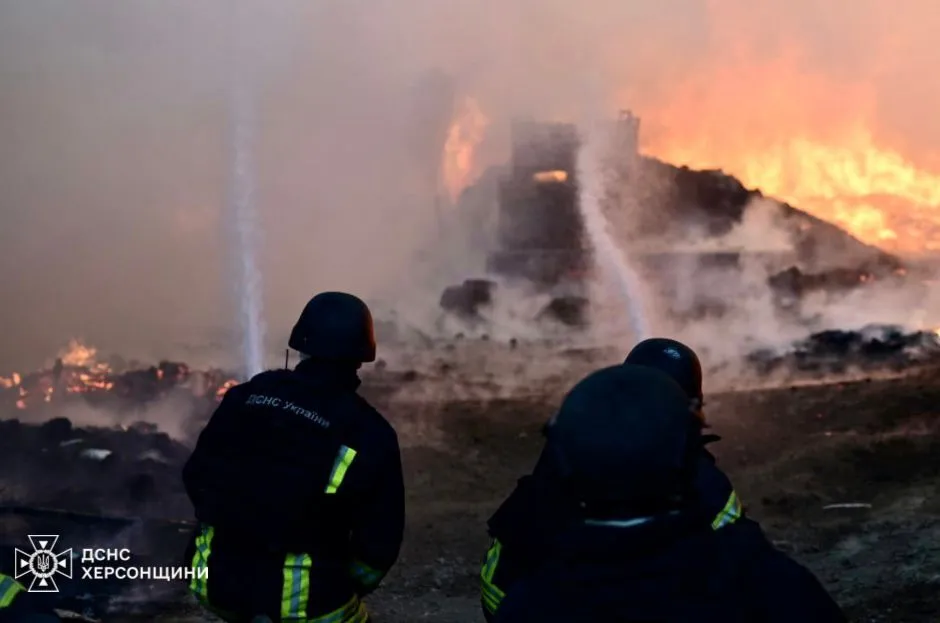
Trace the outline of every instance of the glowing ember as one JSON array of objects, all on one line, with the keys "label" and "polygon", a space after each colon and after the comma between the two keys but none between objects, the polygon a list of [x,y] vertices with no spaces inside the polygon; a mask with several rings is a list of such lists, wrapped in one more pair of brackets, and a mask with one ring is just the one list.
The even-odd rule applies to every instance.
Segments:
[{"label": "glowing ember", "polygon": [[552,171],[540,171],[534,174],[533,177],[534,181],[538,183],[563,183],[567,181],[568,177],[568,173],[563,170],[554,170]]},{"label": "glowing ember", "polygon": [[9,389],[16,386],[19,386],[21,382],[21,378],[18,373],[14,373],[8,378],[4,377],[0,377],[0,388]]},{"label": "glowing ember", "polygon": [[227,391],[239,383],[235,380],[228,380],[220,386],[216,392],[215,396],[218,401],[221,401]]}]

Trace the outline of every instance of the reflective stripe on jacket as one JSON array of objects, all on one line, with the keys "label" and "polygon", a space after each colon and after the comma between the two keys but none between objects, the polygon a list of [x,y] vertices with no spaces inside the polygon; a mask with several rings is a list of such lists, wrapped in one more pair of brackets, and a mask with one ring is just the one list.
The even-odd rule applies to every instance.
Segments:
[{"label": "reflective stripe on jacket", "polygon": [[22,592],[26,590],[25,587],[11,577],[6,575],[0,574],[0,608],[6,608],[11,606],[18,595]]},{"label": "reflective stripe on jacket", "polygon": [[[324,614],[312,615],[317,605],[309,603],[310,599],[312,556],[307,553],[289,553],[284,556],[282,586],[280,604],[280,620],[301,623],[367,623],[368,613],[359,597],[355,595],[340,607]],[[214,605],[208,589],[208,571],[215,531],[214,526],[202,525],[195,539],[192,563],[193,575],[188,588],[204,606],[223,617],[226,613]],[[336,494],[342,484],[346,474],[357,453],[353,448],[341,446],[324,493],[328,495]],[[377,584],[383,575],[361,563],[350,563],[350,574],[363,584]]]}]

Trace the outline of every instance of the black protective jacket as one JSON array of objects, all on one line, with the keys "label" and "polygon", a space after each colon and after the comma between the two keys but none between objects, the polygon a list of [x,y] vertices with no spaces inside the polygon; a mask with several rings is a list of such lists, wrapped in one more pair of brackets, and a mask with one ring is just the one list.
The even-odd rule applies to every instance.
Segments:
[{"label": "black protective jacket", "polygon": [[546,561],[535,573],[519,581],[508,594],[495,618],[496,623],[568,623],[572,621],[601,621],[617,623],[844,623],[847,618],[809,571],[771,546],[756,523],[744,517],[727,529],[713,530],[700,521],[669,518],[629,527],[578,525],[559,537]]},{"label": "black protective jacket", "polygon": [[359,598],[373,590],[397,560],[403,536],[404,518],[404,490],[398,438],[390,424],[356,392],[360,382],[354,368],[336,368],[309,359],[291,370],[271,370],[229,390],[198,439],[197,446],[184,468],[183,479],[200,525],[187,553],[187,563],[209,570],[205,579],[194,577],[189,588],[204,604],[231,621],[247,615],[266,614],[274,620],[302,617],[311,620],[332,615],[336,623],[366,620]]},{"label": "black protective jacket", "polygon": [[[481,574],[481,602],[485,619],[491,621],[504,596],[516,582],[534,572],[547,558],[551,545],[558,535],[580,520],[580,513],[559,491],[549,462],[542,454],[532,474],[520,479],[517,486],[487,523],[492,541],[484,562]],[[731,525],[745,515],[741,503],[729,479],[717,466],[714,457],[704,448],[696,474],[695,489],[699,511],[715,530]]]},{"label": "black protective jacket", "polygon": [[29,593],[25,586],[10,576],[0,573],[0,623],[60,623],[60,618],[56,615],[52,605],[54,595],[49,593]]}]

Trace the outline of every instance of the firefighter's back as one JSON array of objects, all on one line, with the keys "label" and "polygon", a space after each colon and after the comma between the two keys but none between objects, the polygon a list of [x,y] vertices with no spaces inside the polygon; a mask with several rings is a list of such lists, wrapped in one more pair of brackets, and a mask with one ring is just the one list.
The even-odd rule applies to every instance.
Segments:
[{"label": "firefighter's back", "polygon": [[810,572],[773,548],[753,521],[744,519],[718,532],[693,521],[684,526],[680,520],[635,526],[585,526],[566,535],[550,561],[511,590],[497,613],[496,623],[584,621],[597,620],[628,623],[725,623],[780,623],[798,620],[810,623],[840,623],[846,619]]},{"label": "firefighter's back", "polygon": [[755,523],[742,516],[716,530],[714,513],[724,494],[704,505],[698,474],[712,463],[703,457],[701,427],[689,425],[689,396],[672,377],[653,367],[628,364],[596,371],[574,386],[546,429],[545,457],[554,470],[558,489],[574,502],[580,516],[550,543],[537,570],[511,587],[496,613],[495,623],[549,622],[602,620],[627,623],[736,622],[763,623],[798,620],[813,623],[844,622],[843,615],[810,573],[771,547]]},{"label": "firefighter's back", "polygon": [[206,426],[184,470],[184,479],[199,525],[186,556],[197,572],[189,588],[205,605],[228,620],[249,620],[257,614],[274,620],[358,622],[368,619],[360,598],[376,587],[398,556],[403,528],[403,490],[398,440],[390,424],[358,394],[358,361],[308,357],[294,369],[265,372],[230,390]]}]

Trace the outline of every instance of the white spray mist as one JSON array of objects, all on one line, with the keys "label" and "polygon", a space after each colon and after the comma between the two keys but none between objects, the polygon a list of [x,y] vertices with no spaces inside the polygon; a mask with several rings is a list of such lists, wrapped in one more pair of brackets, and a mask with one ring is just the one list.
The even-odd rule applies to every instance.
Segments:
[{"label": "white spray mist", "polygon": [[603,129],[607,126],[592,115],[587,131],[582,130],[581,145],[578,156],[577,170],[580,189],[579,202],[587,235],[593,248],[596,262],[607,282],[615,288],[627,314],[631,334],[634,340],[639,341],[650,336],[650,329],[644,307],[642,282],[627,260],[623,250],[618,247],[609,231],[609,224],[600,205],[605,192],[604,177],[604,163],[608,141]]},{"label": "white spray mist", "polygon": [[253,154],[256,129],[255,106],[255,66],[253,62],[253,47],[249,36],[245,2],[240,0],[233,3],[230,52],[231,56],[229,115],[229,136],[230,172],[227,214],[231,215],[233,252],[236,264],[236,285],[240,326],[243,340],[242,349],[244,373],[248,378],[264,370],[264,349],[263,292],[258,260],[260,244],[260,226],[256,206],[255,169]]}]

